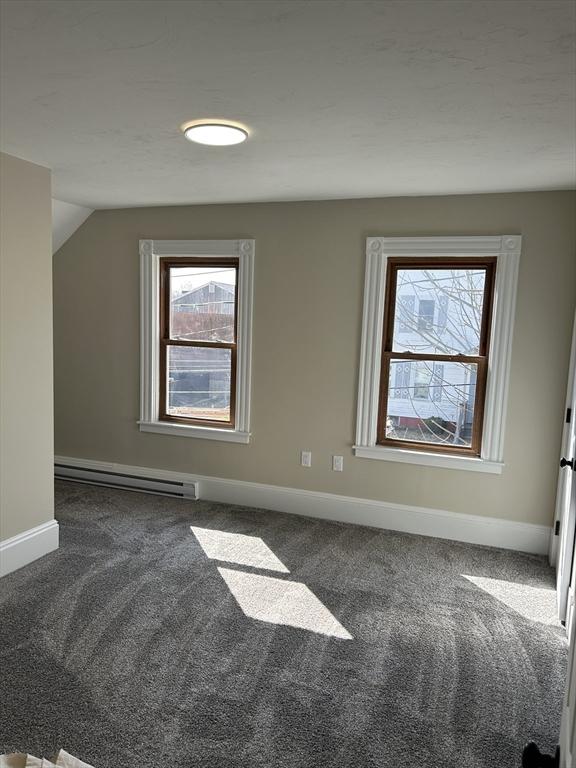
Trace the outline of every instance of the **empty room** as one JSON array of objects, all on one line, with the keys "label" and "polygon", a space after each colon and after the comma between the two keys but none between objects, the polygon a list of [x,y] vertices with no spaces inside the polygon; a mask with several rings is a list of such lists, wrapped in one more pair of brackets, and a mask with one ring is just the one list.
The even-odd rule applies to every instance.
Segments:
[{"label": "empty room", "polygon": [[0,768],[576,768],[576,373],[576,4],[571,0],[0,0],[0,331]]}]

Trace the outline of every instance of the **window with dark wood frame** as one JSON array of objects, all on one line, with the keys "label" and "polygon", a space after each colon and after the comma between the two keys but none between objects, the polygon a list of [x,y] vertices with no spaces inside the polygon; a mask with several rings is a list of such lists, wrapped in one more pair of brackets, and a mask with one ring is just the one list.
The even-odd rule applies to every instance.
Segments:
[{"label": "window with dark wood frame", "polygon": [[[207,258],[171,259],[167,257],[160,259],[160,284],[159,419],[163,421],[222,428],[234,428],[236,399],[238,279],[239,260],[235,258]],[[187,269],[195,275],[234,274],[234,283],[221,283],[210,279],[179,296],[175,291],[177,276]]]},{"label": "window with dark wood frame", "polygon": [[388,259],[382,346],[382,354],[377,434],[377,444],[430,452],[480,456],[488,367],[488,358],[496,262],[495,258],[463,258],[441,257],[419,258],[398,257]]}]

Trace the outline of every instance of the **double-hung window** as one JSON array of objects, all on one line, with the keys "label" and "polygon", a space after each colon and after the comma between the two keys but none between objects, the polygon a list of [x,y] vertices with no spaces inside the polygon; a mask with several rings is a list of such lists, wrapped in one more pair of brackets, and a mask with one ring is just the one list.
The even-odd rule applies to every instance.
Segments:
[{"label": "double-hung window", "polygon": [[235,391],[237,347],[237,279],[239,263],[237,258],[206,261],[202,257],[176,260],[166,257],[160,259],[160,358],[159,419],[163,421],[206,426],[233,428],[235,421]]},{"label": "double-hung window", "polygon": [[[454,454],[480,456],[493,293],[495,257],[472,259],[425,257],[414,259],[400,257],[388,260],[386,287],[377,443],[383,445]],[[434,313],[441,296],[447,299],[447,321],[441,325]],[[414,299],[411,305],[418,308],[418,313],[407,310],[407,303],[399,300],[404,295]],[[400,370],[404,380],[398,388],[397,379]]]},{"label": "double-hung window", "polygon": [[363,457],[492,472],[502,471],[504,430],[520,240],[519,236],[462,238],[368,238],[357,433],[355,455]]},{"label": "double-hung window", "polygon": [[144,431],[246,443],[249,439],[250,375],[252,296],[254,242],[250,240],[224,241],[141,241],[141,408],[140,429]]}]

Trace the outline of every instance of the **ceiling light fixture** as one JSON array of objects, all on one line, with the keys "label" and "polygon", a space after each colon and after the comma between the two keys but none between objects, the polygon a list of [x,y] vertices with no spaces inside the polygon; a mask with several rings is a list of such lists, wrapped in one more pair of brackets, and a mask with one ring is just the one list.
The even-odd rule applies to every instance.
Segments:
[{"label": "ceiling light fixture", "polygon": [[187,139],[194,142],[206,145],[221,146],[225,146],[237,144],[244,142],[248,138],[249,134],[248,129],[241,125],[230,121],[214,120],[197,120],[199,121],[188,122],[181,126],[182,131]]}]

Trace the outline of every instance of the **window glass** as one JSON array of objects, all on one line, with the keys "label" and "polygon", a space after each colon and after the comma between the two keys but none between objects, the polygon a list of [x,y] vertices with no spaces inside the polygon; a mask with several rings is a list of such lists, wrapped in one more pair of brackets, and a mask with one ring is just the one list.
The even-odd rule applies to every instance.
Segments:
[{"label": "window glass", "polygon": [[388,402],[385,435],[388,440],[409,441],[467,447],[471,447],[475,407],[477,364],[450,363],[438,364],[433,361],[417,361],[409,362],[394,360],[390,364]]},{"label": "window glass", "polygon": [[431,268],[427,269],[409,268],[397,268],[395,316],[392,350],[400,352],[407,351],[418,353],[440,353],[454,355],[478,355],[483,314],[486,273],[485,268]]},{"label": "window glass", "polygon": [[230,421],[231,372],[232,356],[231,350],[219,348],[169,346],[167,360],[167,398],[166,413],[173,417],[224,421]]},{"label": "window glass", "polygon": [[235,268],[202,266],[169,267],[170,289],[170,338],[191,341],[212,341],[233,342],[235,338],[235,312],[236,272]]}]

